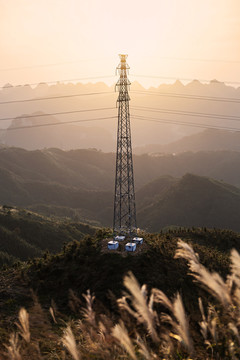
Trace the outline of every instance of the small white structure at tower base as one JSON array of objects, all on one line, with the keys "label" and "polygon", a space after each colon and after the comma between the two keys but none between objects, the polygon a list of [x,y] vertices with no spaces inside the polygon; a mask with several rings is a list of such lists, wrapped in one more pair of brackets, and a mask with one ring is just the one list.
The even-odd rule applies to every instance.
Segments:
[{"label": "small white structure at tower base", "polygon": [[134,237],[132,241],[134,243],[138,244],[142,244],[143,242],[143,238],[139,237]]},{"label": "small white structure at tower base", "polygon": [[114,240],[117,241],[124,241],[125,240],[125,236],[121,236],[117,235],[118,236],[115,236]]},{"label": "small white structure at tower base", "polygon": [[117,241],[111,240],[113,241],[109,241],[108,244],[108,249],[111,250],[116,250],[119,246],[119,245],[118,241]]},{"label": "small white structure at tower base", "polygon": [[135,251],[136,249],[136,243],[130,243],[130,242],[125,245],[125,250],[131,252]]}]

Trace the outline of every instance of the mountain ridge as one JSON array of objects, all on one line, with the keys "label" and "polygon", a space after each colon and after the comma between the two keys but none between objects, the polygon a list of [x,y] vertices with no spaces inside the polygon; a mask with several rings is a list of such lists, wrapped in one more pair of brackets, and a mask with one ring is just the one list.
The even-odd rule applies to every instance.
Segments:
[{"label": "mountain ridge", "polygon": [[231,229],[236,231],[240,231],[240,227],[238,224],[238,216],[240,209],[240,189],[216,180],[198,176],[191,174],[186,174],[180,179],[174,182],[164,193],[160,193],[159,197],[152,203],[138,213],[138,218],[143,227],[152,231],[158,231],[167,226],[179,226],[188,227],[192,226],[201,227],[211,227]]},{"label": "mountain ridge", "polygon": [[[135,173],[137,214],[139,221],[138,226],[153,231],[172,225],[183,226],[191,226],[226,227],[239,231],[238,220],[235,215],[240,211],[239,206],[240,201],[237,187],[240,177],[240,152],[203,152],[201,153],[185,153],[180,155],[152,156],[148,155],[134,156],[134,167]],[[51,214],[51,210],[56,216],[68,216],[100,226],[112,226],[115,155],[93,150],[77,150],[65,152],[58,149],[51,149],[40,151],[28,151],[14,148],[0,149],[0,184],[2,191],[0,195],[0,204],[23,207],[44,214]],[[217,208],[217,212],[209,213],[212,206],[209,202],[210,197]],[[191,198],[196,208],[196,218],[188,209],[192,209]],[[209,216],[204,225],[202,211]],[[186,213],[191,221],[187,223],[182,216]],[[220,209],[229,206],[229,214]],[[216,220],[217,216],[223,220],[222,224]],[[162,219],[157,226],[158,215]],[[185,193],[186,198],[181,197],[181,193]],[[205,194],[204,203],[201,194]],[[186,177],[186,173],[192,173]],[[164,213],[163,204],[166,208]]]},{"label": "mountain ridge", "polygon": [[[115,151],[116,145],[117,120],[105,120],[94,122],[89,120],[101,117],[117,116],[117,111],[114,107],[116,103],[117,94],[113,91],[113,86],[108,86],[104,83],[88,84],[62,84],[52,85],[40,84],[34,88],[30,86],[14,86],[2,89],[0,93],[0,102],[17,101],[13,108],[11,103],[5,104],[2,110],[2,117],[12,119],[41,112],[49,116],[41,117],[42,122],[47,119],[54,122],[87,120],[83,127],[76,124],[70,124],[12,131],[1,132],[1,142],[13,146],[23,146],[30,150],[48,147],[60,147],[64,149],[72,149],[90,147],[101,149],[105,151]],[[205,84],[195,81],[185,85],[178,82],[171,84],[163,84],[156,88],[150,88],[150,94],[137,83],[133,82],[132,87],[130,110],[132,115],[143,115],[149,118],[153,116],[152,111],[148,111],[147,108],[162,110],[167,109],[171,112],[164,113],[164,119],[169,120],[169,124],[140,121],[133,118],[131,122],[133,147],[142,146],[153,144],[164,145],[178,140],[186,136],[199,132],[199,128],[189,127],[171,123],[179,121],[198,123],[220,127],[236,127],[236,122],[221,118],[228,116],[238,117],[238,109],[237,104],[208,101],[198,100],[198,96],[235,99],[239,98],[240,90],[215,81]],[[210,120],[197,115],[188,116],[177,114],[180,110],[189,114],[200,113],[210,114]],[[60,112],[69,112],[64,115],[55,115],[54,119],[49,115]],[[32,118],[32,124],[39,124],[39,118]],[[12,121],[3,122],[6,129],[11,125]],[[25,103],[20,101],[28,99],[32,100],[27,105],[27,112]],[[211,118],[211,114],[220,114],[219,118]],[[83,111],[97,109],[91,114]],[[43,98],[54,97],[50,101]],[[70,114],[70,110],[79,112]],[[144,113],[140,107],[145,107]],[[157,115],[160,122],[162,117]],[[37,139],[37,128],[39,136]],[[30,137],[35,138],[33,142]],[[42,101],[32,101],[38,99]]]}]

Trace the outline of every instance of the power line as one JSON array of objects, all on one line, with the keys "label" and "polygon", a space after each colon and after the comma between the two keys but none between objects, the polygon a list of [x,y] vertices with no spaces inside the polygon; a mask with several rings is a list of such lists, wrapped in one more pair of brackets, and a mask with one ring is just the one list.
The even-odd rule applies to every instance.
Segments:
[{"label": "power line", "polygon": [[[168,123],[172,124],[179,125],[194,127],[209,129],[225,130],[230,131],[240,132],[240,129],[231,127],[215,126],[209,126],[205,124],[194,123],[165,119],[161,119],[145,117],[144,116],[132,115],[131,118],[136,119],[140,121],[146,121],[160,123]],[[111,119],[117,119],[117,116],[113,116],[111,117],[96,118],[90,119],[85,119],[69,121],[54,123],[40,124],[34,125],[30,125],[18,127],[9,128],[5,129],[0,129],[0,131],[6,131],[21,130],[40,127],[44,127],[60,125],[67,124],[84,122],[99,121]]]},{"label": "power line", "polygon": [[176,110],[164,109],[160,109],[148,107],[140,106],[133,106],[130,108],[135,109],[141,111],[155,112],[171,114],[176,115],[192,116],[208,118],[216,119],[220,119],[234,121],[240,121],[240,117],[239,116],[229,115],[216,114],[202,113],[186,111]]},{"label": "power line", "polygon": [[200,62],[206,62],[223,63],[236,63],[236,64],[240,63],[240,60],[220,59],[210,59],[192,58],[187,58],[169,57],[157,57],[159,58],[169,60],[187,61]]},{"label": "power line", "polygon": [[132,115],[131,117],[134,119],[145,121],[147,121],[159,123],[168,123],[176,125],[182,125],[186,126],[202,128],[209,129],[225,130],[230,131],[240,132],[240,129],[238,128],[233,128],[221,126],[209,126],[205,124],[193,123],[188,122],[171,120],[165,119],[160,119],[152,118],[141,116]]},{"label": "power line", "polygon": [[[171,109],[163,109],[150,107],[138,106],[132,106],[132,109],[143,111],[156,112],[166,113],[178,115],[194,116],[212,118],[227,120],[239,121],[240,117],[232,115],[212,114],[196,112],[185,111],[177,110],[175,111]],[[82,96],[91,96],[105,94],[111,94],[116,93],[113,91],[111,92],[99,92],[79,94],[65,95],[50,97],[32,99],[16,100],[4,102],[0,102],[0,105],[3,104],[38,101],[41,100],[49,100],[63,98],[68,98]],[[50,113],[45,114],[33,115],[29,115],[16,117],[0,118],[0,121],[4,121],[11,120],[14,118],[26,118],[46,116],[55,115],[61,115],[82,112],[94,111],[103,110],[111,110],[115,108],[97,108],[95,109],[91,109],[71,111]],[[181,97],[186,95],[174,94],[163,94],[167,96],[174,96]],[[227,98],[217,98],[215,96],[213,101],[220,101],[227,100]],[[208,97],[203,98],[207,100],[213,99]],[[237,101],[237,99],[233,99],[229,98],[230,102],[232,100]],[[154,94],[155,95],[163,95],[161,94]],[[149,92],[146,93],[149,94]]]},{"label": "power line", "polygon": [[116,92],[113,91],[106,91],[104,92],[83,93],[79,94],[63,95],[47,97],[35,98],[19,100],[12,100],[8,101],[0,102],[0,105],[14,103],[20,103],[37,101],[48,100],[64,98],[78,97],[83,96],[90,96],[106,94],[111,94]]},{"label": "power line", "polygon": [[1,86],[0,89],[9,89],[19,87],[40,85],[43,84],[55,84],[65,82],[83,81],[87,80],[91,80],[109,78],[113,78],[116,76],[112,75],[106,75],[104,76],[86,77],[82,78],[68,79],[63,80],[47,81],[34,83],[24,84],[20,84],[13,86]]},{"label": "power line", "polygon": [[40,64],[25,66],[16,67],[8,68],[4,68],[0,69],[0,71],[12,71],[19,70],[30,69],[37,68],[52,67],[64,65],[74,64],[82,62],[94,61],[98,61],[100,59],[80,59],[82,60],[70,61],[62,62],[46,64]]},{"label": "power line", "polygon": [[47,113],[32,115],[24,115],[13,118],[14,117],[4,118],[0,118],[0,121],[4,121],[16,119],[23,119],[39,117],[51,116],[58,115],[63,115],[77,113],[88,112],[95,111],[108,110],[112,110],[116,108],[97,108],[95,109],[87,109],[83,110],[67,111],[63,112]]},{"label": "power line", "polygon": [[[219,114],[215,114],[199,113],[195,112],[181,111],[179,110],[175,111],[168,109],[161,109],[148,107],[138,106],[133,106],[130,108],[140,111],[155,112],[171,114],[175,115],[194,116],[208,118],[216,119],[220,119],[234,121],[240,121],[240,117],[234,116],[232,115],[226,116]],[[19,119],[23,118],[23,119],[39,117],[51,116],[58,115],[62,115],[78,113],[86,112],[99,111],[115,110],[114,106],[107,108],[102,108],[86,109],[69,111],[61,112],[48,113],[27,115],[23,115],[16,117],[0,118],[0,121],[8,121],[14,119]]]},{"label": "power line", "polygon": [[33,125],[29,125],[18,127],[9,128],[5,129],[0,129],[0,131],[4,131],[6,132],[16,130],[27,129],[31,128],[44,127],[60,125],[74,123],[88,122],[95,121],[100,121],[104,120],[113,119],[117,118],[117,116],[113,116],[111,117],[97,118],[89,119],[77,120],[69,121],[54,123],[41,124]]},{"label": "power line", "polygon": [[170,93],[156,92],[145,90],[147,91],[141,90],[132,90],[131,93],[136,93],[146,95],[160,96],[167,97],[186,98],[186,99],[199,100],[213,101],[224,102],[236,103],[240,103],[240,99],[238,98],[228,98],[214,97],[198,95],[190,95],[186,94]]},{"label": "power line", "polygon": [[[88,58],[90,59],[81,59],[73,61],[69,61],[53,63],[45,64],[38,64],[25,66],[21,66],[9,68],[1,68],[0,71],[11,71],[28,69],[37,68],[52,67],[64,65],[76,64],[82,62],[97,61],[100,59],[93,59]],[[225,63],[236,63],[236,64],[240,63],[240,60],[219,59],[210,59],[192,58],[188,58],[168,57],[156,57],[164,60],[185,61],[190,62],[188,61],[197,62],[204,62]],[[105,57],[101,59],[106,59],[106,57]]]},{"label": "power line", "polygon": [[[144,94],[157,96],[170,97],[183,98],[197,100],[216,101],[225,102],[240,103],[240,99],[239,98],[217,97],[200,95],[196,95],[173,93],[167,93],[154,91],[144,90],[132,90],[131,93]],[[20,103],[38,101],[66,98],[85,96],[92,96],[104,94],[112,94],[116,92],[114,91],[101,91],[103,92],[98,92],[75,94],[66,95],[52,96],[38,98],[34,98],[18,100],[14,100],[4,101],[0,102],[0,105],[15,103]]]},{"label": "power line", "polygon": [[[158,96],[170,97],[183,98],[197,100],[215,101],[240,103],[240,99],[236,98],[228,98],[214,97],[199,95],[182,94],[176,93],[165,93],[146,90],[132,90],[131,93],[144,94]],[[21,103],[39,101],[66,98],[76,97],[87,96],[92,96],[106,94],[112,94],[116,92],[114,91],[104,91],[102,92],[82,93],[66,95],[52,96],[38,98],[34,98],[18,100],[12,100],[0,102],[0,105],[16,103]]]},{"label": "power line", "polygon": [[[159,79],[170,80],[189,81],[191,82],[196,80],[202,82],[207,82],[209,83],[214,82],[219,83],[216,79],[216,81],[207,79],[194,79],[190,78],[172,77],[161,76],[149,75],[143,75],[131,74],[131,76],[138,78],[146,78]],[[240,85],[240,82],[232,81],[221,81],[220,83],[226,83],[236,85]]]}]

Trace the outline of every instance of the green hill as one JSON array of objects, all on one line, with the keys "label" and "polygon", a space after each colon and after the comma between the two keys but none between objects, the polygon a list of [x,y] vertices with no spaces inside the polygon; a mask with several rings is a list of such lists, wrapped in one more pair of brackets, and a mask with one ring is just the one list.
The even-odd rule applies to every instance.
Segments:
[{"label": "green hill", "polygon": [[0,265],[5,264],[10,264],[18,260],[24,260],[42,255],[44,251],[57,252],[62,248],[63,244],[75,240],[81,240],[86,234],[93,235],[95,232],[95,228],[85,224],[68,220],[53,218],[51,219],[26,210],[3,206],[5,207],[0,208]]},{"label": "green hill", "polygon": [[[178,237],[193,245],[199,255],[201,262],[211,270],[219,271],[222,275],[226,274],[229,268],[228,256],[230,249],[235,248],[240,251],[240,235],[231,231],[221,230],[197,229],[181,229],[163,234],[145,234],[144,241],[140,252],[128,254],[120,251],[113,253],[104,250],[104,231],[99,231],[95,237],[86,237],[80,241],[75,241],[63,247],[62,251],[53,255],[49,254],[41,258],[32,260],[25,264],[20,264],[16,274],[25,289],[33,288],[42,302],[48,307],[52,298],[63,312],[67,313],[71,310],[68,306],[69,298],[69,289],[71,289],[81,298],[82,293],[86,293],[87,289],[91,289],[104,306],[114,306],[113,302],[114,296],[120,296],[123,289],[122,281],[123,277],[128,271],[132,271],[141,283],[146,283],[149,288],[156,287],[171,295],[178,291],[182,291],[190,311],[192,300],[196,301],[199,292],[187,274],[188,272],[185,262],[173,260]],[[5,278],[10,270],[6,270]],[[14,280],[11,287],[15,287]]]},{"label": "green hill", "polygon": [[240,235],[230,231],[194,229],[181,229],[175,232],[169,232],[165,234],[145,235],[142,251],[136,254],[126,254],[122,252],[112,253],[103,249],[102,244],[102,232],[92,240],[89,236],[80,242],[69,243],[60,254],[50,256],[46,259],[40,259],[28,267],[27,272],[31,284],[41,297],[56,300],[60,299],[57,294],[62,294],[59,304],[62,305],[68,303],[68,289],[70,288],[80,296],[89,289],[94,292],[98,299],[108,305],[110,291],[118,297],[121,293],[123,276],[131,270],[141,283],[146,283],[150,287],[159,287],[169,295],[180,289],[186,294],[190,294],[192,284],[187,275],[187,268],[183,262],[179,263],[173,257],[176,249],[176,245],[178,237],[193,244],[195,249],[199,254],[203,264],[223,274],[228,270],[228,252],[233,246],[240,251]]}]

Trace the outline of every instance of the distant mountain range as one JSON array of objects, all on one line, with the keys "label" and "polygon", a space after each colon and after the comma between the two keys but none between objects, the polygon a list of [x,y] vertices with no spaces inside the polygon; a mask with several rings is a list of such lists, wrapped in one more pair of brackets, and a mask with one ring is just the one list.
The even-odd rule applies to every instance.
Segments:
[{"label": "distant mountain range", "polygon": [[[94,127],[80,126],[73,123],[59,125],[59,120],[53,116],[41,116],[46,114],[42,112],[37,112],[31,115],[31,118],[25,117],[24,116],[14,119],[9,127],[6,131],[4,138],[4,142],[9,146],[13,146],[23,148],[28,150],[48,148],[50,147],[61,148],[65,150],[75,149],[82,148],[80,149],[88,148],[92,145],[96,148],[102,148],[106,151],[110,151],[116,146],[113,138],[108,130],[104,128],[96,126]],[[18,127],[26,127],[21,130],[12,130]],[[47,128],[42,125],[47,124]],[[32,128],[31,126],[36,126]]]},{"label": "distant mountain range", "polygon": [[[4,102],[1,107],[1,118],[9,118],[10,120],[2,122],[2,126],[6,131],[0,131],[0,142],[10,146],[19,146],[30,150],[57,147],[62,149],[95,148],[105,151],[115,151],[116,147],[117,118],[108,119],[113,116],[117,117],[116,101],[117,95],[114,91],[114,87],[108,87],[105,83],[87,84],[58,84],[49,86],[43,83],[33,88],[29,85],[13,87],[9,84],[0,91],[0,102]],[[228,134],[217,133],[213,142],[211,136],[205,133],[206,139],[199,139],[199,146],[194,146],[190,138],[186,143],[189,147],[176,143],[172,145],[166,145],[177,141],[187,136],[201,132],[200,127],[194,128],[193,124],[201,124],[208,127],[215,126],[237,128],[239,123],[235,121],[239,113],[239,103],[228,102],[228,99],[240,99],[240,88],[236,89],[214,80],[208,84],[203,84],[196,80],[184,86],[179,80],[171,85],[162,84],[157,88],[150,88],[148,93],[141,85],[135,82],[131,85],[131,95],[130,109],[133,146],[137,153],[152,152],[170,152],[206,150],[238,150],[238,147],[234,147]],[[59,125],[12,131],[12,127],[39,125],[45,123],[63,123]],[[105,120],[89,121],[90,119],[109,118]],[[224,102],[213,99],[224,98]],[[65,112],[65,115],[56,115],[60,112]],[[73,121],[76,123],[66,124],[64,123]],[[185,125],[177,124],[184,121]],[[222,141],[223,136],[227,138]],[[191,126],[187,126],[188,121]]]},{"label": "distant mountain range", "polygon": [[[226,228],[240,231],[240,225],[238,217],[240,209],[240,152],[222,152],[213,152],[184,153],[176,156],[172,155],[158,156],[143,155],[134,157],[134,164],[136,184],[136,196],[138,216],[138,226],[153,231],[158,231],[167,226],[202,226]],[[114,175],[115,155],[111,153],[107,154],[94,150],[84,150],[64,151],[57,149],[49,149],[41,151],[30,151],[14,148],[0,149],[0,204],[14,205],[24,207],[48,215],[65,216],[96,225],[112,226]],[[196,175],[184,175],[191,172]]]}]

